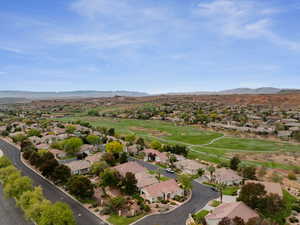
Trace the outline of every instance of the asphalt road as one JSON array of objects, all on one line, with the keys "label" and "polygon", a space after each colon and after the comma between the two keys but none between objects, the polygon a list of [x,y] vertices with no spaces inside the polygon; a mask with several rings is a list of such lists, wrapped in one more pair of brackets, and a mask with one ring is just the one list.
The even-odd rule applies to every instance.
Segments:
[{"label": "asphalt road", "polygon": [[3,191],[2,187],[0,185],[0,224],[3,225],[32,225],[34,224],[30,222],[25,220],[23,213],[20,209],[16,207],[15,201],[12,199],[8,199],[4,198]]},{"label": "asphalt road", "polygon": [[[192,191],[192,197],[190,201],[182,206],[169,213],[165,214],[156,215],[150,216],[136,223],[135,225],[184,225],[190,213],[194,213],[198,211],[205,206],[207,202],[218,197],[218,193],[214,191],[210,188],[199,183],[194,181]],[[145,167],[150,170],[155,170],[159,168],[149,163],[139,160],[135,160],[139,163]],[[170,178],[176,178],[176,175],[169,173],[162,169],[161,174]]]},{"label": "asphalt road", "polygon": [[[103,225],[107,224],[91,213],[80,204],[61,191],[56,187],[46,180],[39,175],[34,172],[23,164],[20,159],[20,151],[14,146],[0,139],[0,148],[7,157],[11,159],[15,166],[22,171],[23,175],[30,177],[33,181],[34,184],[42,187],[44,194],[46,198],[53,202],[61,201],[66,203],[70,206],[74,213],[75,218],[78,225]],[[7,225],[25,225],[27,223],[2,223],[1,217],[0,220],[0,224]],[[18,212],[17,214],[10,219],[12,219],[18,215]],[[0,217],[3,215],[0,212]],[[0,207],[1,212],[2,212],[2,208]],[[81,216],[77,215],[81,214]]]}]

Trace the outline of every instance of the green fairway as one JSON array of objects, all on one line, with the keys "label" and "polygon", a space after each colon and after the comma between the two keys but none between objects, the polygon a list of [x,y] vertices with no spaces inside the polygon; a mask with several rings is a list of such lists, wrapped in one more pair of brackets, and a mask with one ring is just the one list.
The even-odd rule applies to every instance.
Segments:
[{"label": "green fairway", "polygon": [[144,136],[151,138],[163,139],[162,141],[185,144],[199,145],[208,143],[214,139],[218,137],[222,136],[222,134],[214,132],[209,132],[205,131],[195,128],[187,126],[177,126],[173,123],[160,121],[150,120],[138,120],[120,119],[116,119],[96,117],[69,117],[62,119],[64,122],[71,121],[81,120],[90,122],[94,126],[100,126],[110,128],[115,128],[117,133],[124,134],[133,134]]},{"label": "green fairway", "polygon": [[233,150],[250,151],[299,151],[300,149],[300,145],[295,145],[287,143],[281,142],[271,141],[267,140],[253,139],[231,138],[227,137],[217,141],[210,145],[208,146],[223,149]]},{"label": "green fairway", "polygon": [[[204,131],[194,127],[188,126],[178,126],[173,123],[154,120],[138,120],[122,119],[82,116],[84,117],[68,117],[58,120],[66,122],[70,122],[79,120],[88,122],[95,126],[110,128],[114,128],[118,134],[134,134],[143,138],[147,141],[157,140],[163,143],[170,144],[179,144],[186,145],[189,149],[189,158],[196,159],[218,163],[228,163],[228,158],[227,153],[238,152],[252,152],[257,153],[261,152],[288,151],[288,152],[300,150],[300,145],[292,144],[284,142],[256,139],[251,139],[228,137],[223,137],[223,134],[209,131]],[[295,166],[276,163],[247,161],[246,163],[266,166],[270,168],[280,168],[291,169]]]}]

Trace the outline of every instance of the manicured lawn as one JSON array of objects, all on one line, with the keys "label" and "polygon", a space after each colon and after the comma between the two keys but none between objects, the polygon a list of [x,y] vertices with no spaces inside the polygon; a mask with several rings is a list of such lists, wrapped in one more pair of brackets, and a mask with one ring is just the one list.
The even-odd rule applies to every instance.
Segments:
[{"label": "manicured lawn", "polygon": [[220,201],[214,200],[210,205],[210,206],[215,207],[219,206],[221,203]]},{"label": "manicured lawn", "polygon": [[207,214],[208,216],[209,212],[208,210],[201,210],[201,211],[193,215],[193,218],[197,221],[201,221],[201,219],[203,219]]},{"label": "manicured lawn", "polygon": [[143,217],[145,215],[141,214],[143,215],[128,218],[126,217],[121,216],[113,215],[110,217],[108,219],[109,222],[114,225],[128,225]]},{"label": "manicured lawn", "polygon": [[67,118],[59,119],[66,122],[80,120],[90,122],[94,126],[100,126],[110,128],[115,128],[117,133],[126,134],[130,134],[134,133],[138,135],[151,137],[154,139],[153,137],[161,138],[167,141],[174,143],[198,144],[204,144],[208,143],[215,138],[222,136],[220,133],[204,131],[193,127],[187,126],[177,126],[174,124],[169,122],[150,120],[141,120],[119,119],[110,118],[94,117],[65,117]]},{"label": "manicured lawn", "polygon": [[287,143],[282,142],[278,142],[266,140],[254,139],[231,138],[224,138],[217,141],[210,145],[208,146],[210,147],[214,147],[218,148],[231,150],[260,151],[277,151],[281,150],[292,151],[299,151],[300,149],[300,145],[295,145]]},{"label": "manicured lawn", "polygon": [[237,194],[238,189],[239,191],[239,187],[235,186],[226,186],[228,187],[224,188],[222,192],[223,192],[223,195],[227,195],[236,196]]}]

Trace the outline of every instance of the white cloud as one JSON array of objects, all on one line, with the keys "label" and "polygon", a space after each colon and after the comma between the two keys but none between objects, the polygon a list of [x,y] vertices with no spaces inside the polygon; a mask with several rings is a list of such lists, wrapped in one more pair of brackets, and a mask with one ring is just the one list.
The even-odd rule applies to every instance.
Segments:
[{"label": "white cloud", "polygon": [[146,40],[138,39],[134,37],[134,33],[133,33],[127,32],[129,33],[109,34],[92,34],[88,33],[84,34],[77,34],[69,33],[61,34],[61,33],[52,35],[51,34],[48,40],[54,42],[64,44],[78,44],[88,48],[114,48],[124,46],[135,45],[140,44],[146,42]]},{"label": "white cloud", "polygon": [[277,45],[293,50],[300,50],[300,42],[292,41],[280,36],[273,31],[273,20],[271,16],[273,14],[281,12],[279,9],[267,7],[250,0],[214,0],[209,3],[200,3],[196,12],[198,16],[207,18],[210,28],[219,33],[225,36],[244,39],[262,38]]},{"label": "white cloud", "polygon": [[24,52],[22,50],[14,48],[6,47],[4,47],[0,46],[0,51],[3,50],[1,51],[9,52],[17,54],[21,54]]}]

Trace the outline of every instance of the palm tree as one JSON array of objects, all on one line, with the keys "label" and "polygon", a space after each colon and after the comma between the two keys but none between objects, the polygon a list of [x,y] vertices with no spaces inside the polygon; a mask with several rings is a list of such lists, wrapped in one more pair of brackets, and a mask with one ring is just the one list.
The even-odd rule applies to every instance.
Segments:
[{"label": "palm tree", "polygon": [[210,166],[206,169],[210,172],[210,179],[212,182],[212,178],[215,171],[215,167],[214,166]]},{"label": "palm tree", "polygon": [[220,197],[220,201],[222,204],[223,198],[223,191],[226,187],[226,184],[222,183],[218,183],[217,186],[218,191],[219,191]]}]

